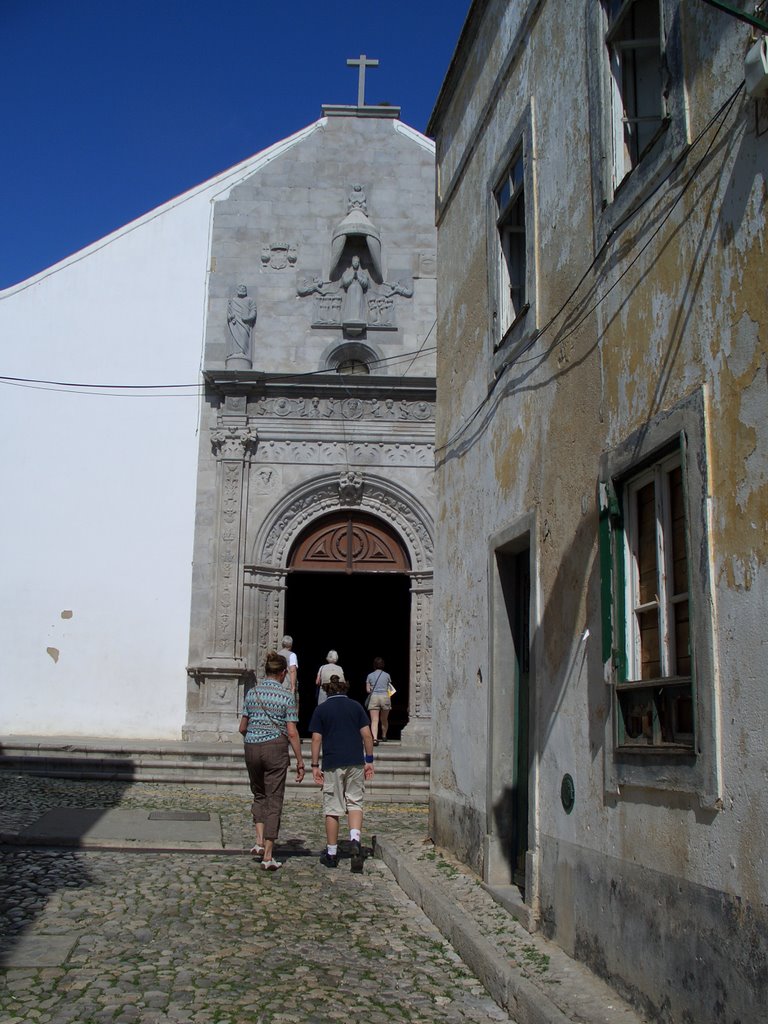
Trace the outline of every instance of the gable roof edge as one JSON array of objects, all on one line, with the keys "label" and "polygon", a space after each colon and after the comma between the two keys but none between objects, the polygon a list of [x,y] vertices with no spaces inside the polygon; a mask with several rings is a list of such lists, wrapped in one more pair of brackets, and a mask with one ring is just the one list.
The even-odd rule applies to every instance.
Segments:
[{"label": "gable roof edge", "polygon": [[131,221],[29,277],[0,291],[0,299],[24,290],[51,275],[89,256],[134,230],[207,191],[213,192],[211,199],[217,199],[234,186],[281,155],[325,125],[327,118],[321,118],[307,126],[197,185],[155,207]]},{"label": "gable roof edge", "polygon": [[424,134],[400,121],[393,121],[395,131],[401,134],[415,142],[424,149],[429,152],[434,156],[435,152],[435,145],[434,141]]}]

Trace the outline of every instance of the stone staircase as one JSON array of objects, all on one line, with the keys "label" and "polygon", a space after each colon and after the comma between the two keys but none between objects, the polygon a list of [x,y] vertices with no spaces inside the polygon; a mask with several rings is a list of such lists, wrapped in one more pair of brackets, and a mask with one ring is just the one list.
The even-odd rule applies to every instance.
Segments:
[{"label": "stone staircase", "polygon": [[[138,781],[192,786],[207,791],[230,791],[245,794],[249,793],[241,742],[207,744],[181,741],[114,740],[94,738],[51,738],[11,736],[0,738],[0,779],[3,773],[24,774],[72,780],[109,780],[125,782]],[[397,740],[376,747],[376,775],[374,781],[366,785],[366,799],[378,802],[424,803],[428,801],[430,761],[429,752],[403,746]],[[300,798],[314,791],[308,768],[307,778],[301,786],[295,782],[295,771],[289,773],[286,795]],[[309,740],[304,740],[302,746],[305,765],[310,763]]]}]

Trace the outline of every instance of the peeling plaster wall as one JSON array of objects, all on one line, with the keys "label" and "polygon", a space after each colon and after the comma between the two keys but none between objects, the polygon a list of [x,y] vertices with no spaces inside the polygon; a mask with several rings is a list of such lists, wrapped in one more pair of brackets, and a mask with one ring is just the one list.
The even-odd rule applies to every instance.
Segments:
[{"label": "peeling plaster wall", "polygon": [[[546,932],[609,979],[654,1020],[752,1021],[768,996],[766,821],[768,810],[765,770],[768,703],[764,682],[768,500],[765,173],[768,162],[768,105],[739,96],[718,134],[715,126],[681,163],[682,143],[647,176],[641,167],[603,211],[598,102],[591,51],[602,42],[583,3],[489,3],[472,4],[467,54],[458,54],[433,118],[438,158],[438,340],[436,620],[431,835],[488,878],[487,842],[499,809],[490,799],[489,714],[494,686],[490,539],[524,521],[533,523],[531,648],[534,661],[529,847],[532,862],[525,899]],[[712,630],[712,691],[702,692],[716,737],[697,760],[710,766],[715,793],[633,785],[612,790],[611,693],[603,678],[596,494],[602,456],[701,395],[705,443],[693,453],[705,473],[705,543],[691,554],[692,569],[712,577],[711,600],[693,613]],[[494,381],[489,319],[487,200],[493,177],[530,105],[534,141],[534,221],[526,225],[536,262],[535,319],[540,329],[561,309],[585,270],[596,263],[563,315]],[[687,139],[692,142],[740,82],[749,29],[719,12],[668,1],[664,11],[679,48],[688,117]],[[619,205],[641,201],[644,208],[599,252]],[[569,816],[560,803],[560,784],[566,771],[575,779],[576,805]]]}]

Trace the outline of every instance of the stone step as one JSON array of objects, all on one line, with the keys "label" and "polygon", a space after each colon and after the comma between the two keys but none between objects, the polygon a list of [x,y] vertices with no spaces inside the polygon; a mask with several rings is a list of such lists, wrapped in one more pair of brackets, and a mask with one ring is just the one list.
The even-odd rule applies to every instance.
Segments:
[{"label": "stone step", "polygon": [[[248,793],[247,777],[244,770],[242,743],[203,744],[179,741],[130,741],[77,738],[0,737],[0,771],[76,780],[141,781],[193,786],[206,791],[234,791]],[[367,787],[367,797],[376,802],[427,802],[429,792],[429,754],[414,748],[403,747],[398,741],[380,745],[376,751],[376,778]],[[302,785],[295,782],[295,774],[290,772],[286,792],[288,796],[307,797],[316,789],[308,777]],[[309,740],[302,742],[302,752],[306,764],[310,759]]]}]

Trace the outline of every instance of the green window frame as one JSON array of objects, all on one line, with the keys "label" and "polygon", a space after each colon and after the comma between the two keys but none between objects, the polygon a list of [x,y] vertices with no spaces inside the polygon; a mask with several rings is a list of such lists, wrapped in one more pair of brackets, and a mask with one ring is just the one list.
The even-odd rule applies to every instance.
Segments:
[{"label": "green window frame", "polygon": [[696,747],[696,708],[695,679],[690,630],[691,611],[690,548],[685,477],[685,438],[680,438],[669,448],[617,478],[601,483],[600,525],[604,660],[610,664],[614,697],[615,743],[616,751],[693,754]]},{"label": "green window frame", "polygon": [[[708,411],[705,388],[698,388],[619,438],[600,456],[598,478],[599,546],[602,622],[602,654],[606,704],[603,771],[606,798],[621,799],[624,792],[634,791],[634,800],[651,791],[664,791],[693,796],[702,807],[718,809],[723,798],[722,756],[720,726],[721,704],[716,647],[717,607],[710,523],[711,498],[708,471]],[[678,496],[683,502],[689,622],[690,666],[669,660],[665,671],[673,674],[638,679],[631,657],[630,613],[643,612],[652,601],[631,606],[632,590],[627,588],[627,547],[632,537],[631,490],[643,488],[643,475],[656,466],[672,469],[674,456],[679,458]],[[647,711],[648,729],[637,728],[638,714],[627,730],[627,702],[642,698],[643,690],[655,704]],[[669,608],[684,601],[682,562],[678,567],[678,583],[667,597]],[[656,710],[659,702],[676,700],[675,687],[684,687],[686,708]],[[688,711],[692,719],[693,735],[684,728]],[[667,623],[673,621],[674,611],[667,614]],[[678,648],[687,644],[678,636]],[[669,717],[679,711],[677,723]]]}]

